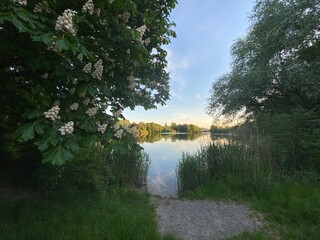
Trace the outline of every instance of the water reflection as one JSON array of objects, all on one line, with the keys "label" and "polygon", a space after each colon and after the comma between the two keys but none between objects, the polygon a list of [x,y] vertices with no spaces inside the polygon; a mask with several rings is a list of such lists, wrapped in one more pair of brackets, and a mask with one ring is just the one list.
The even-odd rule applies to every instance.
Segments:
[{"label": "water reflection", "polygon": [[149,155],[151,159],[151,163],[148,171],[147,182],[149,190],[152,194],[170,197],[171,196],[175,197],[177,192],[177,180],[175,170],[182,153],[183,152],[195,153],[201,146],[211,143],[212,139],[209,133],[201,133],[196,135],[180,134],[162,134],[146,138],[144,142],[141,143],[141,145]]},{"label": "water reflection", "polygon": [[210,137],[211,135],[212,142],[216,145],[222,146],[224,145],[231,144],[229,143],[235,141],[235,137],[233,135],[223,134],[211,134]]},{"label": "water reflection", "polygon": [[139,143],[143,143],[145,142],[152,143],[163,140],[163,138],[166,142],[168,140],[172,142],[183,140],[195,140],[200,137],[203,136],[204,133],[194,133],[190,134],[180,133],[156,133],[158,134],[142,135],[138,136],[137,139]]}]

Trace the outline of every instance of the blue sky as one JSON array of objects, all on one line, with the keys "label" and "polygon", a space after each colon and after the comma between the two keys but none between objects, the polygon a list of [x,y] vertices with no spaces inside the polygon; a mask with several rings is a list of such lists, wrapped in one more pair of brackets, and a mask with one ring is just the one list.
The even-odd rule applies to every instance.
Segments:
[{"label": "blue sky", "polygon": [[132,122],[156,122],[164,125],[166,122],[169,126],[172,122],[181,123],[195,124],[201,127],[209,127],[213,121],[212,118],[205,113],[206,100],[209,96],[209,92],[212,84],[218,77],[229,71],[231,62],[230,49],[235,40],[245,35],[249,24],[248,17],[253,7],[254,0],[203,0],[199,1],[193,0],[178,0],[178,4],[171,14],[171,21],[175,22],[177,26],[173,29],[177,32],[177,38],[172,39],[172,43],[164,47],[168,53],[168,70],[170,73],[170,93],[171,97],[165,106],[159,106],[158,109],[146,111],[139,107],[135,111],[125,110],[123,115]]}]

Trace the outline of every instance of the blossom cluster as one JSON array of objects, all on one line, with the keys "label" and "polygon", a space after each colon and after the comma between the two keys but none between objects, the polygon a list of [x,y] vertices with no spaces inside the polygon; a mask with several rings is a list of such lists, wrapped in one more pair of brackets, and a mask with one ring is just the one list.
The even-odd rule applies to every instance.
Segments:
[{"label": "blossom cluster", "polygon": [[91,107],[93,108],[89,108],[86,112],[86,114],[87,114],[91,117],[97,114],[98,109],[100,108],[98,107]]},{"label": "blossom cluster", "polygon": [[58,18],[56,22],[55,29],[55,30],[59,31],[59,30],[63,31],[66,30],[70,32],[71,34],[76,35],[77,30],[73,22],[73,17],[74,17],[76,13],[77,12],[69,9],[66,9],[63,13],[62,15],[58,16]]},{"label": "blossom cluster", "polygon": [[134,77],[131,75],[126,78],[128,79],[130,84],[129,83],[129,87],[132,91],[134,89],[136,85],[134,81]]},{"label": "blossom cluster", "polygon": [[47,1],[43,1],[38,3],[37,3],[34,8],[33,11],[33,12],[38,13],[40,13],[49,12],[48,8],[48,4]]},{"label": "blossom cluster", "polygon": [[142,40],[144,34],[147,29],[146,25],[142,25],[142,26],[136,29],[139,33],[140,35],[140,40]]},{"label": "blossom cluster", "polygon": [[88,0],[84,5],[82,8],[82,12],[84,13],[88,13],[88,14],[92,15],[94,11],[94,5],[92,0]]},{"label": "blossom cluster", "polygon": [[130,17],[130,13],[129,12],[125,12],[125,13],[119,15],[119,19],[120,19],[125,23],[127,23]]},{"label": "blossom cluster", "polygon": [[90,101],[90,98],[88,98],[84,100],[83,103],[84,105],[88,105]]},{"label": "blossom cluster", "polygon": [[77,60],[80,60],[78,61],[83,62],[83,54],[81,53],[77,55]]},{"label": "blossom cluster", "polygon": [[79,104],[77,103],[73,103],[70,107],[71,110],[76,111],[79,106]]},{"label": "blossom cluster", "polygon": [[103,134],[105,132],[108,125],[106,123],[102,124],[101,125],[98,121],[97,126],[98,126],[97,131],[101,132]]},{"label": "blossom cluster", "polygon": [[133,135],[136,135],[137,131],[137,127],[135,126],[133,126],[130,130],[129,132]]},{"label": "blossom cluster", "polygon": [[51,119],[49,120],[55,121],[56,119],[60,119],[60,117],[58,115],[60,110],[59,106],[53,106],[52,108],[45,112],[44,113],[45,117]]},{"label": "blossom cluster", "polygon": [[94,65],[95,70],[94,71],[92,74],[92,77],[95,79],[101,80],[102,78],[103,70],[103,66],[102,61],[100,58]]},{"label": "blossom cluster", "polygon": [[11,2],[16,3],[22,6],[26,6],[27,4],[27,0],[11,0]]},{"label": "blossom cluster", "polygon": [[113,128],[116,130],[120,129],[120,127],[119,123],[117,123],[113,125]]},{"label": "blossom cluster", "polygon": [[48,73],[44,73],[42,76],[42,78],[47,79],[48,79],[48,75],[49,77]]},{"label": "blossom cluster", "polygon": [[76,89],[77,88],[71,88],[69,91],[70,94],[73,95],[75,93]]},{"label": "blossom cluster", "polygon": [[90,73],[92,68],[92,63],[90,62],[86,64],[82,70],[82,71],[86,73]]},{"label": "blossom cluster", "polygon": [[149,45],[150,41],[151,42],[150,38],[147,38],[144,42],[146,46]]},{"label": "blossom cluster", "polygon": [[71,121],[62,126],[58,129],[60,131],[61,135],[71,134],[74,130],[74,123],[75,122]]},{"label": "blossom cluster", "polygon": [[123,133],[123,129],[118,129],[120,130],[116,131],[117,132],[113,135],[116,137],[120,139],[121,138]]},{"label": "blossom cluster", "polygon": [[114,112],[113,115],[115,117],[119,117],[121,114],[123,110],[123,109],[120,108],[120,109]]}]

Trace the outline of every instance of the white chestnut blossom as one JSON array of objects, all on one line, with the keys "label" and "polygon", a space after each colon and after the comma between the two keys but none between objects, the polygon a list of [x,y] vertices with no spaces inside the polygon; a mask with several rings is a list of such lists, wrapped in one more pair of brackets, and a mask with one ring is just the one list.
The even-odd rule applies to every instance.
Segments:
[{"label": "white chestnut blossom", "polygon": [[127,54],[129,54],[131,53],[130,49],[127,49],[126,53],[127,51]]},{"label": "white chestnut blossom", "polygon": [[48,77],[48,73],[44,73],[42,76],[42,78],[47,79]]},{"label": "white chestnut blossom", "polygon": [[11,2],[16,3],[22,6],[26,6],[27,4],[27,0],[10,0]]},{"label": "white chestnut blossom", "polygon": [[71,88],[69,91],[70,94],[73,95],[75,93],[76,89],[77,88]]},{"label": "white chestnut blossom", "polygon": [[125,13],[119,15],[119,19],[123,21],[123,23],[127,23],[130,17],[130,13],[129,12],[125,12]]},{"label": "white chestnut blossom", "polygon": [[101,80],[102,79],[103,69],[103,64],[101,59],[99,59],[94,65],[95,70],[94,71],[92,74],[92,77],[95,79]]},{"label": "white chestnut blossom", "polygon": [[109,124],[103,123],[105,124],[100,124],[98,121],[97,126],[98,126],[97,131],[103,133],[101,134],[105,133],[106,129],[108,125]]},{"label": "white chestnut blossom", "polygon": [[76,13],[77,12],[69,9],[66,9],[63,13],[62,15],[58,16],[55,27],[55,30],[59,31],[67,31],[74,35],[76,35],[76,33],[77,31],[73,21],[73,17],[74,17]]},{"label": "white chestnut blossom", "polygon": [[123,110],[124,109],[119,108],[121,109],[116,110],[118,111],[113,112],[113,116],[115,117],[119,117],[121,114]]},{"label": "white chestnut blossom", "polygon": [[100,16],[101,10],[100,8],[95,8],[94,10],[94,14],[98,16]]},{"label": "white chestnut blossom", "polygon": [[102,20],[98,20],[100,21],[98,23],[103,26],[109,25],[108,24],[108,23],[106,19]]},{"label": "white chestnut blossom", "polygon": [[147,38],[144,42],[146,46],[151,42],[150,38]]},{"label": "white chestnut blossom", "polygon": [[135,90],[134,89],[136,85],[135,80],[134,82],[134,77],[131,75],[126,78],[129,80],[129,87],[131,90]]},{"label": "white chestnut blossom", "polygon": [[60,119],[60,117],[58,115],[60,110],[59,106],[56,105],[54,106],[50,109],[48,111],[44,112],[45,117],[51,119],[49,120],[55,121],[56,119]]},{"label": "white chestnut blossom", "polygon": [[92,69],[92,63],[90,62],[86,64],[82,70],[82,71],[86,73],[90,73]]},{"label": "white chestnut blossom", "polygon": [[142,26],[136,29],[139,33],[140,35],[140,40],[142,41],[143,36],[145,32],[147,29],[146,25],[142,25]]},{"label": "white chestnut blossom", "polygon": [[120,139],[121,138],[123,133],[123,129],[119,129],[114,135],[116,137]]},{"label": "white chestnut blossom", "polygon": [[130,133],[133,135],[136,135],[137,131],[137,127],[135,126],[134,126],[130,129]]},{"label": "white chestnut blossom", "polygon": [[107,0],[107,2],[111,5],[114,0]]},{"label": "white chestnut blossom", "polygon": [[62,126],[58,129],[60,132],[60,133],[62,136],[67,134],[71,134],[74,130],[74,123],[75,122],[71,121]]},{"label": "white chestnut blossom", "polygon": [[37,3],[34,8],[33,11],[33,12],[38,13],[46,13],[44,12],[48,13],[49,11],[49,7],[47,1],[44,1]]},{"label": "white chestnut blossom", "polygon": [[89,13],[87,14],[92,15],[94,11],[94,5],[92,0],[88,0],[84,5],[82,8],[82,12],[85,13]]},{"label": "white chestnut blossom", "polygon": [[84,100],[83,103],[84,105],[88,105],[90,101],[90,98],[88,98]]},{"label": "white chestnut blossom", "polygon": [[119,123],[117,123],[113,125],[113,128],[116,130],[118,130],[120,127]]},{"label": "white chestnut blossom", "polygon": [[77,60],[80,60],[78,61],[83,62],[83,54],[81,53],[77,55]]},{"label": "white chestnut blossom", "polygon": [[73,103],[72,106],[71,104],[69,108],[74,111],[76,111],[79,106],[79,104],[77,103]]},{"label": "white chestnut blossom", "polygon": [[98,109],[100,108],[98,107],[91,107],[93,108],[89,108],[86,112],[86,114],[87,114],[91,117],[97,114]]}]

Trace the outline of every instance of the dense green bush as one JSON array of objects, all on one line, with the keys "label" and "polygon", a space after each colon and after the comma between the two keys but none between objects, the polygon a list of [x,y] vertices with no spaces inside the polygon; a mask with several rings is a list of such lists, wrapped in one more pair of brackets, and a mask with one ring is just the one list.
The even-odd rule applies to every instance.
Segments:
[{"label": "dense green bush", "polygon": [[50,164],[43,164],[35,174],[35,179],[38,183],[37,186],[45,195],[68,194],[106,192],[115,187],[132,186],[138,186],[145,182],[146,176],[150,161],[148,156],[139,145],[131,141],[115,142],[111,143],[109,148],[99,145],[82,149],[74,160],[62,166],[54,166]]}]

